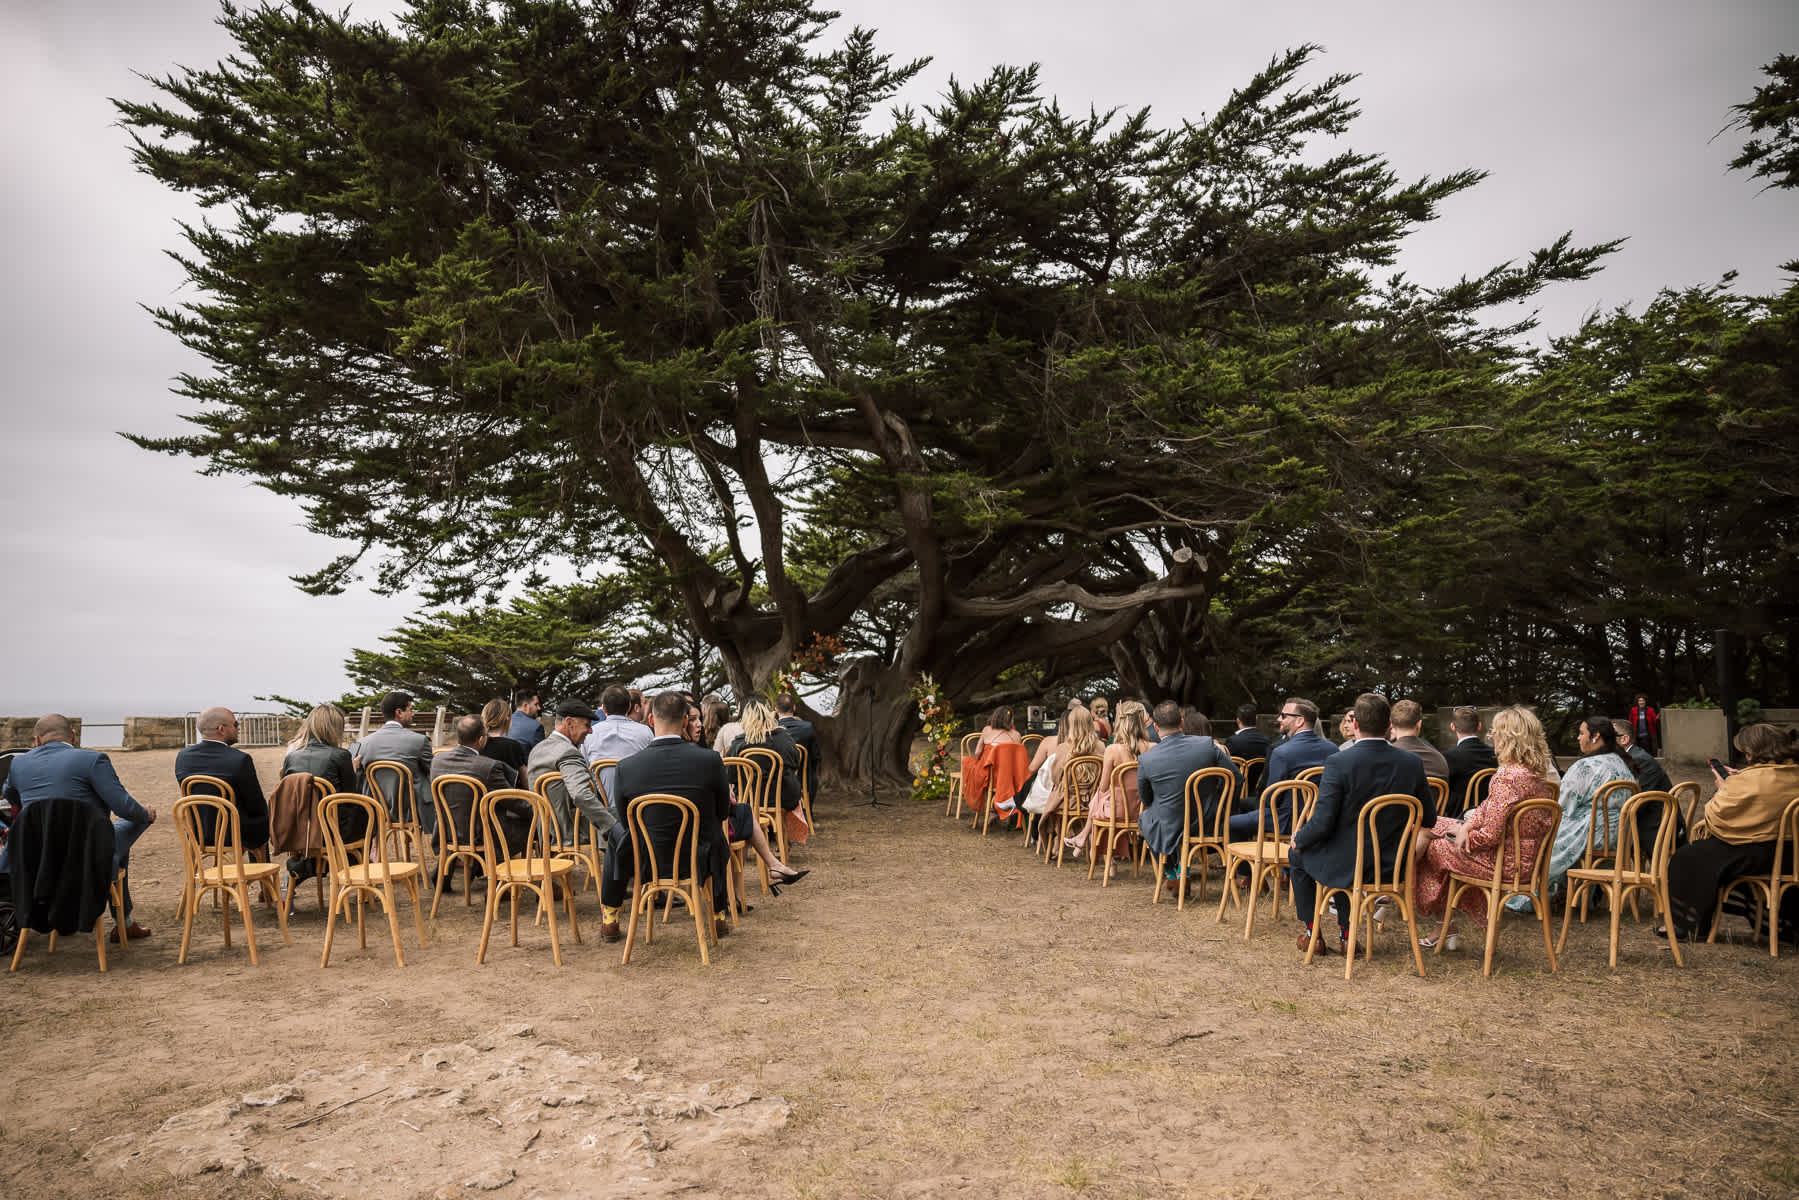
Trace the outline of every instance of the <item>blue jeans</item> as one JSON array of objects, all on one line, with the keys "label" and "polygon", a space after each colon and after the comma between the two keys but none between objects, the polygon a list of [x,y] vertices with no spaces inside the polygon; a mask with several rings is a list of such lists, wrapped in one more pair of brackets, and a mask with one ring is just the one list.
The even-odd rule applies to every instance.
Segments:
[{"label": "blue jeans", "polygon": [[[115,836],[114,855],[114,870],[128,870],[130,849],[150,826],[146,823],[135,822],[121,818],[114,818],[113,826]],[[129,885],[128,873],[122,886],[124,910],[118,918],[122,924],[130,924],[133,906]]]}]

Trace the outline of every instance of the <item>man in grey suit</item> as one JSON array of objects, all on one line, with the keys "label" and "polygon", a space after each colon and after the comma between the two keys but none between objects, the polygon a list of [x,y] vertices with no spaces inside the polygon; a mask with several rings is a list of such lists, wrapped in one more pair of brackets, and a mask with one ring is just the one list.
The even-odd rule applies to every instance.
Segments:
[{"label": "man in grey suit", "polygon": [[[1179,880],[1179,857],[1186,830],[1185,788],[1188,777],[1204,767],[1221,766],[1236,772],[1230,754],[1209,735],[1184,734],[1182,706],[1166,699],[1155,707],[1153,717],[1160,739],[1138,759],[1138,791],[1142,806],[1138,825],[1149,850],[1169,861],[1168,879]],[[1201,796],[1202,820],[1208,821],[1216,810],[1223,788],[1214,786]]]},{"label": "man in grey suit", "polygon": [[[1421,828],[1435,823],[1434,799],[1421,759],[1387,740],[1391,711],[1388,701],[1378,694],[1365,693],[1358,697],[1353,710],[1355,742],[1324,762],[1316,805],[1311,819],[1295,831],[1291,843],[1291,869],[1296,908],[1303,927],[1298,943],[1302,950],[1309,946],[1319,884],[1344,889],[1356,881],[1358,819],[1363,808],[1379,796],[1398,792],[1417,797],[1422,806]],[[1414,852],[1412,844],[1399,845],[1403,817],[1388,811],[1377,828],[1381,845],[1383,874],[1390,877],[1395,856]],[[1349,905],[1346,896],[1335,896],[1340,932],[1347,939]]]},{"label": "man in grey suit", "polygon": [[395,691],[387,694],[380,705],[386,722],[381,727],[352,745],[351,749],[358,780],[366,794],[383,801],[392,820],[399,818],[399,796],[371,790],[367,777],[367,767],[378,761],[400,762],[410,769],[421,830],[428,835],[435,831],[435,813],[430,801],[429,785],[432,751],[429,738],[410,729],[414,713],[414,700],[408,693]]},{"label": "man in grey suit", "polygon": [[[483,719],[476,715],[464,715],[454,723],[458,746],[432,757],[430,779],[434,782],[443,776],[455,775],[472,777],[488,791],[517,786],[517,776],[509,766],[479,753],[487,740]],[[469,844],[474,796],[467,786],[445,788],[446,806],[453,825],[451,835],[459,844]],[[480,830],[475,830],[474,842],[480,842]]]},{"label": "man in grey suit", "polygon": [[591,732],[596,715],[590,707],[578,701],[566,700],[557,706],[557,720],[554,730],[531,750],[526,769],[530,786],[534,787],[541,777],[554,773],[560,775],[564,787],[551,790],[551,800],[564,841],[572,839],[573,810],[577,807],[592,824],[598,834],[605,835],[618,821],[613,812],[599,800],[588,765],[578,748]]}]

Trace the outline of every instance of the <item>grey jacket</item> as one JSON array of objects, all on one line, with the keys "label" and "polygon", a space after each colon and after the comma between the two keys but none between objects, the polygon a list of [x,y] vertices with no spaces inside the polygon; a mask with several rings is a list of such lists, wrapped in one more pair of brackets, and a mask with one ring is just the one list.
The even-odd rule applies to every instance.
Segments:
[{"label": "grey jacket", "polygon": [[537,780],[546,774],[559,773],[564,787],[551,789],[550,798],[564,840],[572,838],[572,811],[577,807],[600,834],[604,835],[618,821],[612,811],[599,800],[588,765],[578,748],[560,733],[552,733],[531,749],[526,769],[530,785],[535,787]]}]

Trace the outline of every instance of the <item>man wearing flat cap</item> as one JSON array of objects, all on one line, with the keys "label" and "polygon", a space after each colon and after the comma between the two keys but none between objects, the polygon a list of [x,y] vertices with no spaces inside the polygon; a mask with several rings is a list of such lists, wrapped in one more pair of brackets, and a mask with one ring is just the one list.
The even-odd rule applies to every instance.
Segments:
[{"label": "man wearing flat cap", "polygon": [[564,786],[548,790],[564,842],[572,840],[572,812],[577,807],[602,836],[617,822],[615,816],[598,798],[588,766],[579,749],[591,730],[596,714],[589,706],[577,700],[565,700],[557,705],[555,730],[531,749],[526,768],[527,777],[534,788],[541,777],[553,773],[560,775]]}]

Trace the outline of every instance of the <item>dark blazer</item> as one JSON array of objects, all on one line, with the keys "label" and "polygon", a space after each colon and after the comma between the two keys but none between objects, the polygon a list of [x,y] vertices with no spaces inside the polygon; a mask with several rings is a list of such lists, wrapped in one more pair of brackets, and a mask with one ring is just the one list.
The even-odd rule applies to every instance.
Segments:
[{"label": "dark blazer", "polygon": [[114,827],[102,809],[71,797],[44,797],[27,804],[10,833],[12,895],[20,928],[68,935],[93,928],[108,906],[109,888],[114,878]]},{"label": "dark blazer", "polygon": [[[1262,789],[1297,777],[1300,771],[1313,766],[1321,766],[1338,753],[1338,746],[1311,730],[1302,730],[1283,740],[1271,749],[1263,778]],[[1277,807],[1277,814],[1282,831],[1291,832],[1293,815],[1289,796],[1283,796]]]},{"label": "dark blazer", "polygon": [[57,796],[88,802],[101,810],[130,821],[146,824],[150,822],[149,814],[125,789],[107,755],[96,751],[80,749],[66,742],[52,741],[13,758],[4,788],[5,797],[22,805]]},{"label": "dark blazer", "polygon": [[[1185,830],[1185,789],[1187,779],[1197,770],[1216,765],[1236,770],[1227,751],[1210,737],[1164,732],[1161,741],[1141,755],[1138,761],[1138,792],[1142,805],[1138,826],[1150,850],[1160,856],[1178,855]],[[1209,795],[1202,794],[1202,817],[1208,820],[1215,811],[1222,789],[1212,788]]]},{"label": "dark blazer", "polygon": [[[783,810],[791,811],[800,808],[799,754],[796,743],[784,726],[771,731],[768,740],[762,744],[781,754],[784,766],[777,792],[778,802]],[[730,744],[730,756],[740,756],[748,744],[745,735],[739,733]]]},{"label": "dark blazer", "polygon": [[[1313,818],[1293,833],[1292,845],[1294,866],[1328,887],[1347,887],[1354,881],[1356,852],[1356,823],[1361,810],[1376,797],[1396,792],[1418,797],[1423,807],[1423,826],[1435,823],[1434,800],[1421,759],[1416,755],[1379,738],[1367,738],[1348,746],[1325,762]],[[1399,846],[1402,823],[1397,813],[1387,813],[1377,827],[1381,842],[1381,867],[1389,872],[1397,853],[1412,853],[1411,845]]]},{"label": "dark blazer", "polygon": [[[1456,746],[1443,752],[1449,769],[1445,779],[1449,788],[1446,815],[1459,816],[1464,810],[1464,799],[1469,781],[1475,773],[1483,769],[1497,767],[1496,755],[1492,747],[1478,736],[1460,739]],[[1484,792],[1475,797],[1474,803],[1478,804],[1484,800]]]},{"label": "dark blazer", "polygon": [[[253,761],[248,754],[221,741],[204,740],[180,750],[174,762],[177,783],[193,775],[212,775],[232,785],[239,817],[242,846],[247,851],[263,846],[269,840],[270,828],[268,808]],[[210,839],[213,835],[209,822],[203,822],[203,833]]]},{"label": "dark blazer", "polygon": [[821,751],[815,727],[811,722],[797,717],[780,717],[777,723],[789,732],[796,745],[805,749],[807,756],[806,777],[805,784],[807,794],[816,798],[818,791],[818,779],[821,760]]},{"label": "dark blazer", "polygon": [[357,791],[356,776],[351,754],[348,749],[318,741],[310,742],[289,752],[284,758],[280,774],[283,779],[291,774],[303,772],[326,780],[332,793],[353,793]]},{"label": "dark blazer", "polygon": [[[701,875],[713,879],[715,896],[721,893],[728,845],[722,824],[730,814],[729,781],[722,757],[712,750],[673,736],[654,740],[648,746],[618,763],[616,779],[617,802],[622,813],[633,799],[651,793],[674,794],[694,801],[699,811],[699,858]],[[646,828],[660,870],[667,873],[673,865],[678,821],[667,811],[654,811],[646,819]]]},{"label": "dark blazer", "polygon": [[1237,730],[1225,739],[1226,748],[1234,756],[1247,759],[1258,757],[1266,758],[1269,754],[1272,746],[1270,739],[1256,727],[1250,727]]},{"label": "dark blazer", "polygon": [[[446,775],[464,775],[474,778],[489,791],[517,786],[517,778],[512,769],[503,763],[480,754],[471,747],[459,745],[433,757],[430,774],[432,781]],[[474,795],[464,786],[446,788],[446,803],[452,823],[455,839],[461,843],[470,843]],[[476,829],[473,844],[481,842],[481,832]],[[509,829],[506,837],[510,845],[512,839]],[[421,797],[421,804],[428,802],[429,797]],[[523,847],[522,835],[517,844]]]}]

